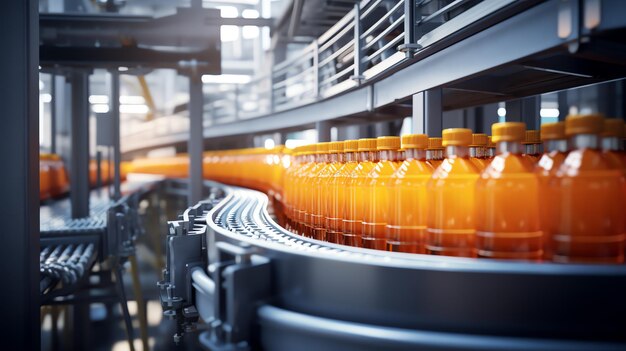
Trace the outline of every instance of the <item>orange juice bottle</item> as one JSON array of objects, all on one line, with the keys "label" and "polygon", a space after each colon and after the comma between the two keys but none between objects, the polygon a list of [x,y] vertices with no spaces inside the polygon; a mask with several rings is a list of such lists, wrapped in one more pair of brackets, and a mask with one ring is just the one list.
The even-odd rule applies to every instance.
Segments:
[{"label": "orange juice bottle", "polygon": [[316,164],[308,173],[307,177],[305,178],[303,186],[304,205],[305,210],[304,217],[304,235],[308,237],[313,237],[315,228],[314,223],[316,213],[318,196],[319,196],[319,188],[317,182],[319,173],[328,165],[328,158],[329,142],[321,142],[316,144]]},{"label": "orange juice bottle", "polygon": [[398,151],[400,148],[400,138],[393,136],[385,136],[377,138],[377,148],[379,155],[379,161],[367,176],[368,195],[365,199],[362,226],[363,224],[362,237],[363,247],[372,249],[385,250],[387,245],[386,228],[388,219],[391,215],[390,210],[390,200],[392,177],[397,170],[400,164],[398,161]]},{"label": "orange juice bottle", "polygon": [[294,207],[294,186],[293,186],[295,175],[305,165],[304,158],[302,151],[302,147],[297,147],[293,149],[291,162],[287,169],[285,170],[283,182],[283,208],[286,219],[286,228],[293,231]]},{"label": "orange juice bottle", "polygon": [[535,130],[526,130],[525,137],[523,143],[525,149],[523,155],[526,157],[530,158],[533,162],[537,162],[541,156],[541,142],[540,135],[539,131]]},{"label": "orange juice bottle", "polygon": [[605,119],[604,124],[604,131],[602,135],[602,147],[603,153],[607,159],[614,167],[622,169],[626,172],[626,155],[621,148],[620,144],[624,136],[624,121],[620,119],[611,118],[613,119]]},{"label": "orange juice bottle", "polygon": [[425,243],[425,251],[430,254],[439,255],[475,257],[475,243],[475,186],[479,175],[479,171],[469,158],[469,146],[472,141],[472,130],[463,128],[452,128],[444,130],[442,143],[446,151],[446,157],[441,164],[434,172],[427,185],[428,212],[427,219],[427,231]]},{"label": "orange juice bottle", "polygon": [[343,229],[343,220],[345,216],[347,204],[347,187],[352,173],[358,165],[358,140],[348,140],[344,142],[344,162],[331,179],[329,187],[329,191],[332,193],[330,203],[330,208],[326,219],[327,237],[328,241],[335,243],[344,244]]},{"label": "orange juice bottle", "polygon": [[496,146],[494,142],[492,140],[492,136],[488,136],[487,145],[486,150],[488,163],[495,157],[496,153]]},{"label": "orange juice bottle", "polygon": [[476,166],[481,171],[486,168],[489,163],[487,152],[487,146],[488,138],[486,134],[477,133],[472,135],[472,142],[469,149],[470,155],[470,159]]},{"label": "orange juice bottle", "polygon": [[405,151],[405,159],[392,177],[392,192],[389,217],[387,227],[387,247],[388,251],[419,253],[424,253],[424,239],[426,231],[426,219],[427,207],[426,186],[434,169],[426,160],[426,149],[428,145],[428,136],[424,134],[409,134],[402,136],[402,147]]},{"label": "orange juice bottle", "polygon": [[476,250],[479,257],[510,259],[540,260],[543,255],[542,233],[540,225],[539,204],[539,182],[533,171],[534,163],[527,157],[522,156],[524,149],[522,143],[525,137],[525,124],[520,122],[495,123],[492,127],[492,137],[497,149],[497,155],[490,164],[481,174],[476,184]]},{"label": "orange juice bottle", "polygon": [[444,158],[444,149],[442,145],[442,138],[432,137],[428,139],[428,146],[426,150],[426,159],[429,164],[435,169],[441,164]]},{"label": "orange juice bottle", "polygon": [[362,243],[361,239],[362,233],[362,222],[364,209],[368,187],[367,178],[368,173],[373,169],[378,161],[378,154],[376,150],[377,144],[377,139],[373,138],[368,138],[364,139],[359,139],[358,143],[359,157],[359,163],[351,174],[347,189],[346,217],[343,221],[343,226],[344,244],[354,246],[361,247]]},{"label": "orange juice bottle", "polygon": [[313,216],[314,238],[318,240],[327,240],[326,235],[325,219],[328,217],[328,213],[333,192],[331,191],[330,184],[331,180],[343,161],[343,142],[330,142],[327,157],[328,161],[327,165],[322,168],[318,174],[316,181],[317,194],[315,210]]},{"label": "orange juice bottle", "polygon": [[577,115],[566,118],[566,134],[570,139],[571,150],[550,185],[557,193],[557,215],[555,232],[551,234],[551,253],[548,258],[555,262],[620,263],[624,262],[624,197],[623,192],[625,179],[621,170],[612,167],[600,150],[600,136],[604,129],[603,117],[599,115]]},{"label": "orange juice bottle", "polygon": [[541,138],[544,143],[544,153],[537,163],[535,170],[540,184],[539,199],[539,210],[541,218],[541,227],[543,232],[544,242],[544,257],[550,255],[551,250],[549,237],[554,233],[557,215],[556,209],[557,203],[555,200],[558,194],[553,193],[549,183],[554,176],[565,159],[568,148],[565,133],[565,123],[563,122],[541,124]]}]

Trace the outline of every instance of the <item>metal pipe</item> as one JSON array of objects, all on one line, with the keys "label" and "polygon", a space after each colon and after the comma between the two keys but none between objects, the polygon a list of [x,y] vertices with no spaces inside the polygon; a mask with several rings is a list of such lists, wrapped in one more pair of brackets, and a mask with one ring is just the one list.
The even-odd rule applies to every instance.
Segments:
[{"label": "metal pipe", "polygon": [[120,115],[119,110],[120,104],[119,100],[120,94],[120,86],[119,73],[116,69],[111,71],[111,105],[112,131],[113,167],[114,171],[113,188],[113,199],[118,201],[121,197],[121,178],[120,165],[121,161],[120,138]]}]

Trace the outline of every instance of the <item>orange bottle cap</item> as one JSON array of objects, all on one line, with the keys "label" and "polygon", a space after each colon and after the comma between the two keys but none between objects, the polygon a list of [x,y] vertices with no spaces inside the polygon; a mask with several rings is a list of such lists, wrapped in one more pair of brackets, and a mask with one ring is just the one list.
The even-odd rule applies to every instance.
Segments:
[{"label": "orange bottle cap", "polygon": [[428,145],[427,150],[434,150],[441,149],[443,148],[442,143],[442,138],[436,137],[432,137],[428,139]]},{"label": "orange bottle cap", "polygon": [[400,137],[390,136],[383,136],[377,138],[377,149],[380,150],[399,150],[400,148]]},{"label": "orange bottle cap", "polygon": [[604,137],[611,137],[624,138],[624,131],[625,127],[623,119],[612,118],[610,119],[604,119],[604,131],[602,135]]},{"label": "orange bottle cap", "polygon": [[571,115],[566,118],[565,125],[565,132],[567,136],[570,136],[580,134],[601,134],[604,129],[604,117],[599,114],[591,114],[587,115]]},{"label": "orange bottle cap", "polygon": [[329,145],[329,152],[332,153],[339,153],[343,152],[344,146],[344,142],[340,141],[336,141],[338,142],[330,142]]},{"label": "orange bottle cap", "polygon": [[406,134],[401,137],[402,150],[411,149],[426,149],[429,145],[429,140],[427,134]]},{"label": "orange bottle cap", "polygon": [[375,151],[377,148],[377,139],[375,138],[364,138],[358,140],[358,151]]},{"label": "orange bottle cap", "polygon": [[317,154],[325,154],[329,152],[329,146],[330,142],[322,142],[316,144],[316,148],[315,150]]},{"label": "orange bottle cap", "polygon": [[521,122],[500,122],[492,125],[492,142],[497,143],[503,141],[516,141],[520,142],[525,140],[525,123]]},{"label": "orange bottle cap", "polygon": [[486,134],[477,133],[473,134],[472,135],[472,143],[469,145],[478,147],[482,146],[486,146],[488,142],[488,138]]},{"label": "orange bottle cap", "polygon": [[540,135],[542,140],[558,140],[566,138],[565,133],[565,122],[555,122],[553,123],[547,123],[541,125],[541,131]]},{"label": "orange bottle cap", "polygon": [[447,129],[444,129],[442,133],[442,144],[444,147],[449,146],[469,146],[472,142],[472,130],[465,128],[451,128]]},{"label": "orange bottle cap", "polygon": [[524,144],[539,144],[541,141],[540,132],[536,130],[526,130],[525,135]]},{"label": "orange bottle cap", "polygon": [[487,147],[490,148],[495,148],[496,146],[492,139],[492,136],[488,136],[488,140]]},{"label": "orange bottle cap", "polygon": [[347,140],[345,141],[344,142],[344,152],[357,152],[358,150],[359,144],[358,140]]}]

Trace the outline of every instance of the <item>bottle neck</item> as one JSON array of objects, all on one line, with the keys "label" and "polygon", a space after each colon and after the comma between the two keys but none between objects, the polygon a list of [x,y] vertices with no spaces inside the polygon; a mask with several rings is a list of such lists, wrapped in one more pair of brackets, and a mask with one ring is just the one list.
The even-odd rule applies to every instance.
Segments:
[{"label": "bottle neck", "polygon": [[394,150],[380,150],[379,153],[379,160],[382,161],[397,161],[398,159],[398,151]]},{"label": "bottle neck", "polygon": [[328,155],[328,162],[339,162],[340,160],[340,155],[335,153],[333,153]]},{"label": "bottle neck", "polygon": [[579,134],[571,137],[570,142],[573,149],[599,149],[600,139],[598,135],[592,134]]},{"label": "bottle neck", "polygon": [[558,139],[556,140],[548,140],[544,142],[544,147],[547,152],[557,151],[560,152],[566,152],[567,150],[567,140],[562,139]]},{"label": "bottle neck", "polygon": [[524,147],[525,151],[523,152],[526,154],[532,155],[541,153],[540,148],[540,144],[525,144]]},{"label": "bottle neck", "polygon": [[478,158],[479,157],[484,157],[488,156],[487,152],[486,147],[482,146],[470,146],[469,151],[469,152],[470,157]]},{"label": "bottle neck", "polygon": [[496,154],[496,148],[494,147],[491,147],[487,148],[487,156],[490,157],[494,157]]},{"label": "bottle neck", "polygon": [[426,159],[429,160],[442,160],[444,157],[444,149],[428,149],[430,150],[426,150]]},{"label": "bottle neck", "polygon": [[344,162],[351,162],[356,161],[357,157],[357,153],[352,152],[348,152],[344,154]]},{"label": "bottle neck", "polygon": [[619,151],[620,149],[620,139],[616,137],[606,137],[602,138],[602,149],[606,151]]},{"label": "bottle neck", "polygon": [[405,152],[405,159],[408,160],[414,159],[418,160],[422,160],[426,159],[426,150],[420,149],[406,149]]},{"label": "bottle neck", "polygon": [[359,161],[366,161],[377,162],[379,157],[378,152],[374,151],[363,151],[359,152]]},{"label": "bottle neck", "polygon": [[469,147],[465,146],[454,146],[450,145],[445,148],[447,158],[448,157],[469,157]]},{"label": "bottle neck", "polygon": [[503,141],[496,143],[496,154],[511,153],[515,154],[519,154],[523,153],[524,148],[521,142],[511,141]]}]

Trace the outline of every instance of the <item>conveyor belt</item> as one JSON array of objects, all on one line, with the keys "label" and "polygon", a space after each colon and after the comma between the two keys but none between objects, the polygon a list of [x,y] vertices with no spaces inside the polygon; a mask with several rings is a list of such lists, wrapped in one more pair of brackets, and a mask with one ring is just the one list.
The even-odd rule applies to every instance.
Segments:
[{"label": "conveyor belt", "polygon": [[40,253],[40,293],[44,293],[58,282],[62,282],[65,290],[69,290],[74,285],[78,284],[86,275],[95,261],[97,255],[96,246],[92,243],[86,243],[75,245],[71,244],[67,245],[60,244],[56,245],[42,246]]},{"label": "conveyor belt", "polygon": [[[301,237],[278,226],[268,214],[268,198],[259,192],[235,187],[225,187],[227,196],[209,211],[202,211],[209,229],[206,236],[209,270],[199,275],[198,267],[192,269],[195,305],[204,320],[213,320],[214,337],[204,336],[200,340],[210,346],[231,339],[274,350],[312,350],[340,348],[346,350],[409,349],[502,350],[517,349],[581,350],[598,349],[617,350],[626,348],[626,265],[567,265],[474,259],[395,253],[348,247]],[[241,333],[251,325],[259,326],[257,332]],[[169,258],[179,255],[172,246]],[[245,315],[246,307],[259,312]],[[240,330],[237,335],[229,334],[231,330]],[[316,328],[306,326],[314,322]]]}]

